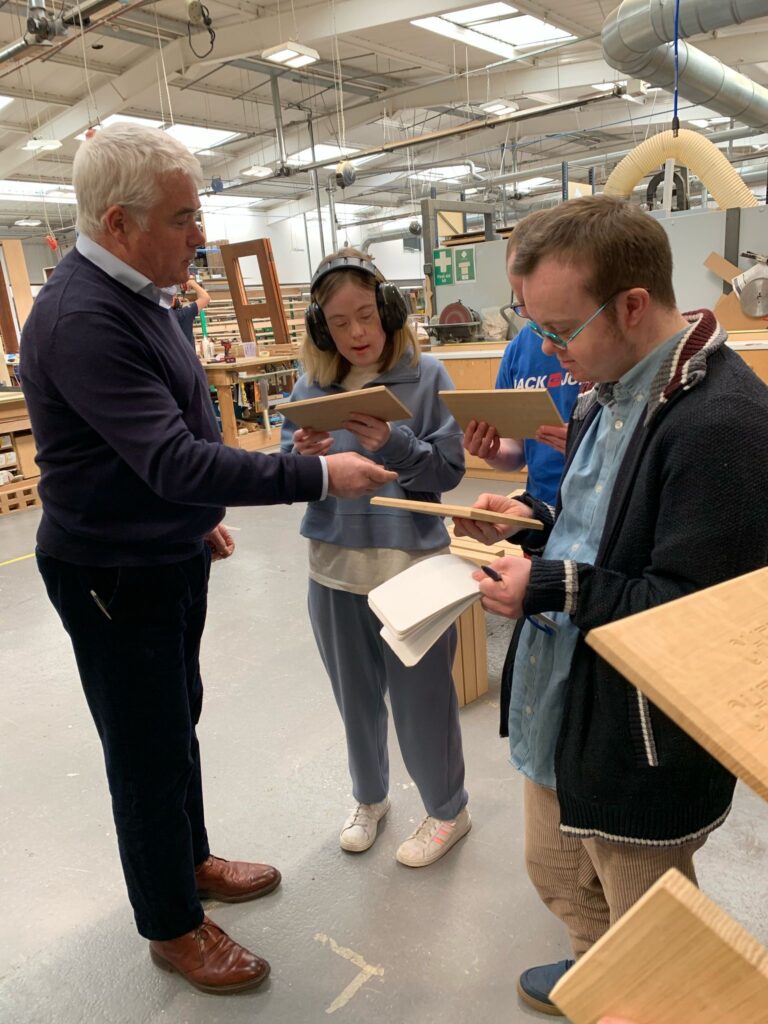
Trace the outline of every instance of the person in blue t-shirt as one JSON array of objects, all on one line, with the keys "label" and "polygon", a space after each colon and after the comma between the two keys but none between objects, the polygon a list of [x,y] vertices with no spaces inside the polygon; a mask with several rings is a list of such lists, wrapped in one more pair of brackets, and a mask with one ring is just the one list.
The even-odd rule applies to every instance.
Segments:
[{"label": "person in blue t-shirt", "polygon": [[[494,426],[473,420],[465,430],[464,447],[469,453],[484,459],[494,470],[513,471],[528,466],[528,494],[554,506],[564,465],[566,426],[541,426],[534,439],[500,438]],[[579,386],[568,371],[564,372],[557,357],[543,354],[541,339],[525,325],[515,338],[508,344],[500,365],[495,385],[497,389],[547,387],[563,419],[567,423],[579,391]],[[527,318],[523,297],[522,281],[512,273],[515,246],[511,235],[506,252],[507,272],[517,303],[512,306],[518,316]]]},{"label": "person in blue t-shirt", "polygon": [[210,294],[196,281],[195,277],[190,277],[183,289],[187,291],[191,290],[195,292],[196,299],[189,303],[182,303],[180,293],[175,296],[172,308],[183,333],[190,343],[195,347],[195,341],[193,331],[194,322],[200,312],[210,304]]}]

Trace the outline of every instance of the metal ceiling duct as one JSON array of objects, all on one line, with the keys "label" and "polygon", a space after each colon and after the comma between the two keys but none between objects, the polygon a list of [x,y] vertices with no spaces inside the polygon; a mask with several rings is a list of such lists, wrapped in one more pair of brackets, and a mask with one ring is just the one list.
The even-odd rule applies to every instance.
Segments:
[{"label": "metal ceiling duct", "polygon": [[[768,127],[768,90],[709,55],[684,42],[685,37],[712,31],[768,15],[768,4],[762,0],[681,0],[679,16],[679,94],[689,101],[703,105],[755,128]],[[625,75],[648,81],[653,85],[672,91],[674,87],[674,29],[675,3],[668,0],[624,0],[606,19],[602,32],[603,55],[608,64]]]}]

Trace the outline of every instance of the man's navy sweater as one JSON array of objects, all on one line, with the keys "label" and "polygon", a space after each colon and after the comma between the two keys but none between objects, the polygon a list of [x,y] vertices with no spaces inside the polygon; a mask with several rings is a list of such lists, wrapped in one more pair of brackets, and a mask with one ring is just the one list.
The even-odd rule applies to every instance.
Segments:
[{"label": "man's navy sweater", "polygon": [[179,561],[201,551],[203,538],[222,520],[225,506],[315,500],[321,496],[323,475],[319,458],[251,453],[221,444],[204,371],[173,320],[174,313],[131,291],[74,250],[66,256],[37,297],[21,338],[21,375],[38,453],[43,514],[38,533],[38,547],[48,555],[77,564],[104,566],[136,565]]}]

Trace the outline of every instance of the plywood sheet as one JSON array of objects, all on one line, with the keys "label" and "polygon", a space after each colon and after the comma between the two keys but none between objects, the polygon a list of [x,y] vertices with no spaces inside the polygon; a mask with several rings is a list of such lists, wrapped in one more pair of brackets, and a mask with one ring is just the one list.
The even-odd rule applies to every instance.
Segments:
[{"label": "plywood sheet", "polygon": [[587,633],[586,642],[718,760],[768,800],[768,567],[599,628]]},{"label": "plywood sheet", "polygon": [[532,518],[505,514],[467,506],[377,496],[371,499],[371,504],[402,509],[417,513],[438,516],[467,519],[484,522],[495,523],[514,527],[538,530],[543,529],[543,524],[538,520]]},{"label": "plywood sheet", "polygon": [[605,1015],[661,1024],[765,1024],[768,1011],[768,950],[675,869],[666,873],[559,981],[550,996],[573,1024],[593,1024]]},{"label": "plywood sheet", "polygon": [[344,421],[348,419],[353,412],[361,413],[387,421],[392,421],[411,418],[411,411],[386,387],[382,385],[318,398],[289,403],[283,406],[281,410],[287,419],[301,427],[324,431],[341,429]]},{"label": "plywood sheet", "polygon": [[533,437],[541,425],[563,425],[563,420],[547,389],[497,389],[483,390],[441,391],[440,396],[463,429],[473,420],[482,421],[495,427],[501,438],[520,438]]}]

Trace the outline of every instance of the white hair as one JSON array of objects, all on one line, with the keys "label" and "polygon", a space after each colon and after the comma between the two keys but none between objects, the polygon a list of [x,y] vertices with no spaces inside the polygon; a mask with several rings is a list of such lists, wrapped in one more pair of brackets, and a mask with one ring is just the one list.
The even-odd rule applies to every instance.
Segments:
[{"label": "white hair", "polygon": [[202,184],[202,171],[199,161],[187,148],[163,130],[126,123],[118,123],[97,131],[82,143],[74,158],[72,178],[77,200],[77,230],[95,239],[103,232],[103,216],[111,206],[118,204],[129,208],[141,227],[146,227],[146,212],[159,201],[159,182],[162,177],[173,172],[180,172],[188,176],[199,188]]}]

